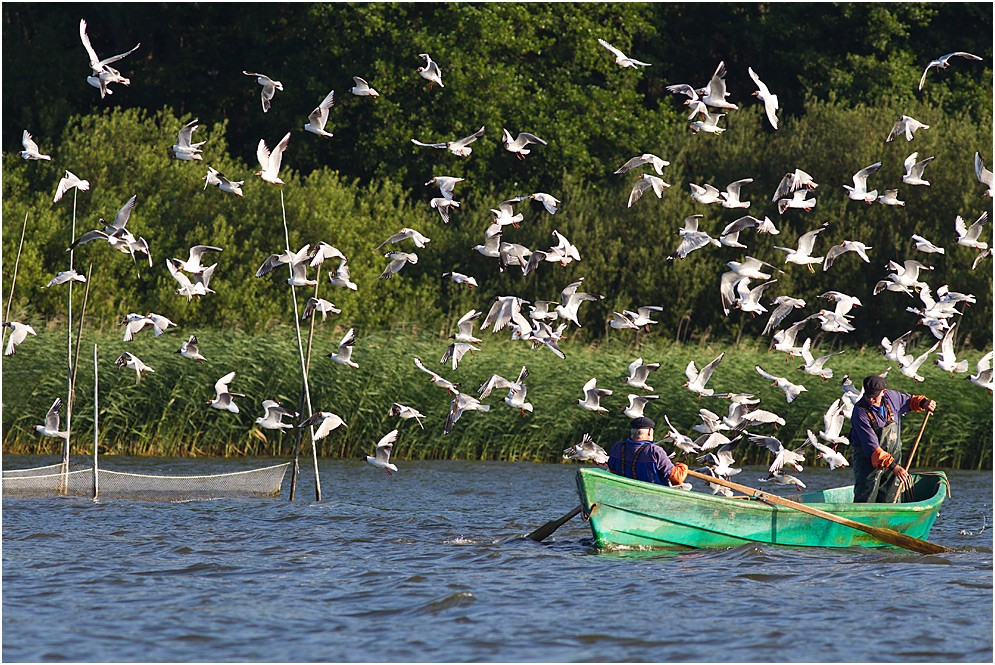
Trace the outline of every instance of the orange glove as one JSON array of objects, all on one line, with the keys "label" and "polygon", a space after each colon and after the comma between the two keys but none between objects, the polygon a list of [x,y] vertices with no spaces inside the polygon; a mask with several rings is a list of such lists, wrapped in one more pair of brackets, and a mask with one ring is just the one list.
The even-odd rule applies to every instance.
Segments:
[{"label": "orange glove", "polygon": [[674,485],[679,485],[684,482],[688,471],[688,466],[683,463],[676,463],[669,476],[670,482]]},{"label": "orange glove", "polygon": [[890,466],[894,460],[893,456],[887,452],[882,448],[878,447],[873,452],[870,458],[871,463],[874,468],[885,468]]},{"label": "orange glove", "polygon": [[926,410],[928,405],[931,400],[925,396],[917,395],[912,395],[910,399],[910,411],[917,412]]}]

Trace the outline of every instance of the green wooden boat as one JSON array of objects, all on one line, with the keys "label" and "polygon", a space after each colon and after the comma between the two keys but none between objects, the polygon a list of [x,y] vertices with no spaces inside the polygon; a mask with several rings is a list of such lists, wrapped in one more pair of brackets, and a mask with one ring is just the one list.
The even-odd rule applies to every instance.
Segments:
[{"label": "green wooden boat", "polygon": [[[586,468],[579,470],[576,477],[584,516],[588,519],[598,547],[654,547],[729,548],[752,542],[789,546],[826,547],[882,547],[887,545],[867,533],[792,509],[744,497],[730,498],[698,491],[682,490],[625,478],[602,469]],[[927,474],[914,474],[913,502],[893,504],[853,503],[853,485],[787,497],[827,512],[875,527],[884,527],[921,540],[928,537],[939,508],[948,494],[948,480],[941,471]]]}]

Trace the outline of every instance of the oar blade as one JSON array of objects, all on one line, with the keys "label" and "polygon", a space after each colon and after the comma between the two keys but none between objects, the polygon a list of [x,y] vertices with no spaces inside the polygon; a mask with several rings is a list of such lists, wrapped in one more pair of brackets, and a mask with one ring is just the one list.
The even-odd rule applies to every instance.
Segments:
[{"label": "oar blade", "polygon": [[528,535],[527,537],[537,542],[540,542],[549,536],[565,523],[581,512],[582,506],[579,505],[561,518],[551,521],[540,527]]}]

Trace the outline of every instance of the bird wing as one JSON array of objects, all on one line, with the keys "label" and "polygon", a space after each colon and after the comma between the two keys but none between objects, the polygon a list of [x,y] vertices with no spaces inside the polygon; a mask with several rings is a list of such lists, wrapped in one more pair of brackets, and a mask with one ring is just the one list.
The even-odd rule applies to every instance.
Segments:
[{"label": "bird wing", "polygon": [[324,129],[329,115],[329,110],[334,102],[334,90],[332,90],[312,112],[309,116],[308,120],[310,124],[320,129]]},{"label": "bird wing", "polygon": [[399,435],[399,429],[395,429],[390,432],[381,438],[377,444],[376,449],[375,456],[377,460],[385,463],[389,462],[389,458],[394,444],[397,440]]},{"label": "bird wing", "polygon": [[602,38],[598,38],[598,42],[605,48],[614,54],[618,58],[626,58],[626,55],[621,51],[615,47],[610,44]]},{"label": "bird wing", "polygon": [[27,152],[35,153],[39,153],[39,148],[36,142],[32,140],[32,136],[27,130],[23,130],[22,139],[22,144]]},{"label": "bird wing", "polygon": [[86,32],[87,24],[85,20],[81,19],[79,26],[80,37],[84,47],[88,54],[89,59],[89,63],[92,68],[99,63],[99,59],[93,48]]},{"label": "bird wing", "polygon": [[56,398],[53,404],[48,411],[45,418],[45,427],[50,430],[54,431],[58,431],[60,423],[60,411],[62,403],[60,398]]},{"label": "bird wing", "polygon": [[980,152],[975,152],[975,171],[977,179],[983,184],[987,185],[990,189],[995,185],[995,176],[992,171],[985,169],[982,157],[981,157]]},{"label": "bird wing", "polygon": [[229,384],[234,378],[237,372],[232,371],[219,379],[215,384],[215,388],[218,399],[223,395],[229,392]]},{"label": "bird wing", "polygon": [[866,181],[867,177],[877,172],[881,166],[881,162],[877,162],[860,170],[853,175],[854,186],[858,188],[866,188]]},{"label": "bird wing", "polygon": [[[722,101],[727,96],[725,80],[726,72],[724,61],[720,61],[714,74],[709,83],[709,96]],[[714,119],[717,123],[718,116]]]},{"label": "bird wing", "polygon": [[765,84],[761,81],[756,73],[752,69],[752,67],[748,67],[748,73],[751,78],[757,86],[762,96],[766,97],[770,96],[769,90]]},{"label": "bird wing", "polygon": [[459,148],[467,145],[475,141],[482,136],[485,132],[485,126],[483,126],[474,133],[457,141],[453,142],[451,147]]}]

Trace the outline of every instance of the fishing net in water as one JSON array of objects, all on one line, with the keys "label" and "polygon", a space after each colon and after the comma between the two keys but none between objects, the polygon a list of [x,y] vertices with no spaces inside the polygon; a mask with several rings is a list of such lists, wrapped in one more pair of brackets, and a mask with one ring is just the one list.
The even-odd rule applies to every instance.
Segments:
[{"label": "fishing net in water", "polygon": [[[154,501],[179,501],[245,497],[278,497],[289,462],[264,468],[220,474],[188,476],[147,475],[97,469],[98,497],[107,497]],[[4,496],[47,496],[58,495],[94,497],[94,476],[92,466],[73,465],[63,474],[61,463],[51,466],[20,470],[4,470],[2,474],[2,491]]]}]

